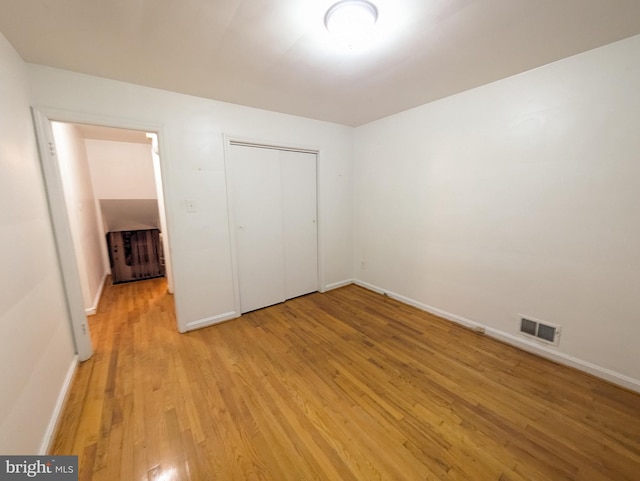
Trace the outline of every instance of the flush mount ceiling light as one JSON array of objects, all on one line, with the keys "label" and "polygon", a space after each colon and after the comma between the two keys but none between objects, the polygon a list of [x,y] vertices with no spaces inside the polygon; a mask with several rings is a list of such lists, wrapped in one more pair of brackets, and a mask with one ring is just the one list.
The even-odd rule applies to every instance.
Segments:
[{"label": "flush mount ceiling light", "polygon": [[336,3],[328,9],[325,15],[324,22],[328,31],[342,39],[351,47],[365,38],[369,34],[376,22],[378,17],[378,11],[374,4],[366,0],[343,0]]}]

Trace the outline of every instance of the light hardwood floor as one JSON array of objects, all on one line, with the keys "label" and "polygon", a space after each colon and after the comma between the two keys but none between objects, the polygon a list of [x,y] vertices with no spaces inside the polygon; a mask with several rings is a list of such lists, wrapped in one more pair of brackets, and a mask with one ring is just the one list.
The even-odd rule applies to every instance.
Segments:
[{"label": "light hardwood floor", "polygon": [[324,294],[312,294],[245,315],[236,320],[182,335],[177,334],[172,302],[163,279],[107,287],[97,315],[90,320],[96,355],[79,367],[51,454],[79,454],[80,480],[172,481],[177,480],[368,480],[633,481],[640,480],[640,396],[594,378],[525,353],[360,287],[350,286]]}]

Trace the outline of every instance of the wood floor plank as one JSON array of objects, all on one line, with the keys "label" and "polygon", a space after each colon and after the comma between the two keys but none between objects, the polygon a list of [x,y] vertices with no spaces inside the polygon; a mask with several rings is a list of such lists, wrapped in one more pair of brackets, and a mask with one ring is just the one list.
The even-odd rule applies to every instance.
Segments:
[{"label": "wood floor plank", "polygon": [[383,296],[352,285],[325,294],[315,293],[243,315],[240,319],[185,334],[177,334],[173,302],[163,278],[106,287],[97,314],[89,319],[95,351],[95,357],[79,366],[53,443],[52,454],[78,454],[81,480],[187,481],[230,480],[347,480],[602,481],[637,481],[640,470],[640,396],[575,370],[544,360]]}]

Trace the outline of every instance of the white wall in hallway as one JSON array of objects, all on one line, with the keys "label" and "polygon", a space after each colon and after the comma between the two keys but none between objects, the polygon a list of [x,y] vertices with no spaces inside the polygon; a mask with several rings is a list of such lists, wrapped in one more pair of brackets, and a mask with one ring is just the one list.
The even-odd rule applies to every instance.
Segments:
[{"label": "white wall in hallway", "polygon": [[95,312],[107,270],[104,260],[105,245],[100,221],[98,215],[91,176],[85,141],[78,129],[71,124],[57,122],[53,122],[52,127],[55,140],[67,207],[70,227],[73,239],[83,293],[85,311]]},{"label": "white wall in hallway", "polygon": [[86,139],[86,145],[96,198],[101,199],[157,199],[151,147],[151,143],[147,144]]}]

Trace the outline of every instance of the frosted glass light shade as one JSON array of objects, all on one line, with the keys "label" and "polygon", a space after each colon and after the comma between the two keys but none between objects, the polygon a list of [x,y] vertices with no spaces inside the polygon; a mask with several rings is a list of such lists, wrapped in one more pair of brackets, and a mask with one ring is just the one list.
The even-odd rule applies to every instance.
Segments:
[{"label": "frosted glass light shade", "polygon": [[378,13],[377,8],[371,2],[364,0],[342,0],[329,8],[325,15],[324,22],[327,29],[330,33],[340,37],[349,43],[357,42],[368,34],[377,21]]}]

